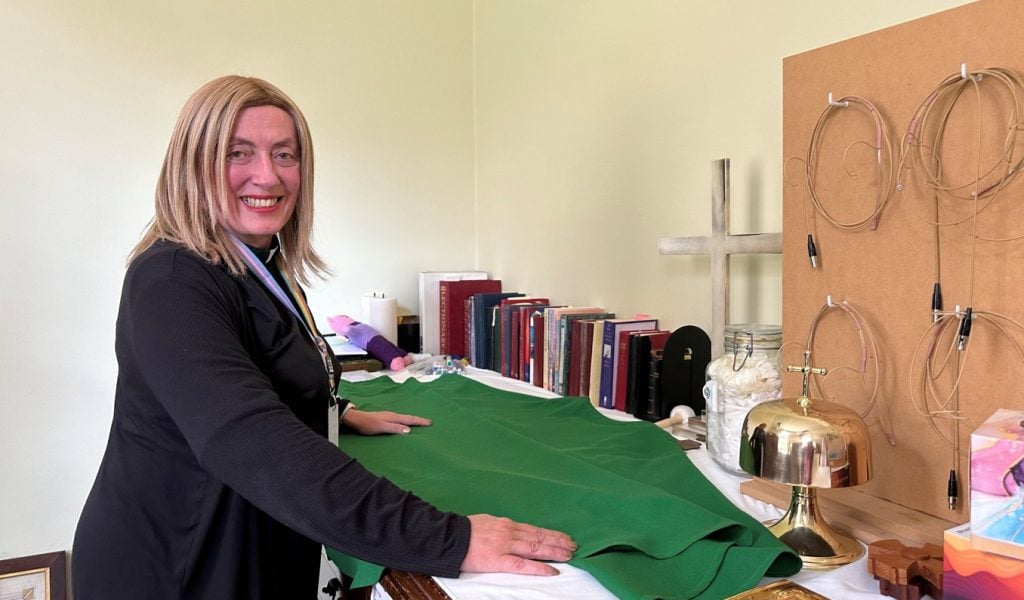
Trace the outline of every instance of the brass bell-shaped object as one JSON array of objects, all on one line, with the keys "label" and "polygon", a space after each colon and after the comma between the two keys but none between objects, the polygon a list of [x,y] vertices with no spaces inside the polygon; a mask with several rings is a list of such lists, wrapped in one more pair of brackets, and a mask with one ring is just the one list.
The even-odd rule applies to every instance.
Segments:
[{"label": "brass bell-shaped object", "polygon": [[780,520],[768,527],[770,531],[800,555],[807,569],[828,569],[853,562],[863,554],[863,546],[854,538],[833,528],[820,516],[816,488],[841,488],[865,483],[871,478],[870,436],[865,423],[857,413],[837,403],[809,398],[809,378],[811,374],[824,374],[826,370],[810,367],[810,351],[804,354],[804,366],[789,366],[786,371],[803,373],[803,387],[800,399],[789,398],[766,402],[753,407],[746,416],[741,434],[740,466],[746,472],[756,477],[792,486],[790,508]]}]

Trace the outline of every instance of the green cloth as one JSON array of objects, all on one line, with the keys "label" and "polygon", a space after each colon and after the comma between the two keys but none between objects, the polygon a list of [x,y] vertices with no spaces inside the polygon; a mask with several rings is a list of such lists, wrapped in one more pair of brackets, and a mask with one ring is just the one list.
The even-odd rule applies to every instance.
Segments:
[{"label": "green cloth", "polygon": [[[583,397],[547,399],[499,390],[460,375],[447,375],[426,383],[411,379],[400,384],[386,378],[357,383],[343,382],[343,393],[362,409],[395,411],[432,418],[433,424],[404,436],[341,436],[341,447],[370,469],[443,509],[464,514],[488,513],[570,533],[579,546],[571,564],[587,571],[619,598],[722,598],[754,587],[763,576],[789,576],[800,570],[801,560],[757,521],[733,505],[694,467],[672,438],[649,422],[622,422],[605,418]],[[382,569],[329,551],[329,557],[360,584],[373,583]]]}]

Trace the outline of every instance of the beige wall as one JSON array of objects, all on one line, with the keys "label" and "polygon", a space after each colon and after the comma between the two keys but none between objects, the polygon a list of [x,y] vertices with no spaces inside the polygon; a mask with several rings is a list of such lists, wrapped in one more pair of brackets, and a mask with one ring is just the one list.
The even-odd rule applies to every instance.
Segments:
[{"label": "beige wall", "polygon": [[255,74],[279,85],[301,105],[313,131],[317,164],[317,246],[335,270],[335,277],[310,292],[312,308],[321,319],[336,313],[360,314],[360,295],[375,290],[398,296],[407,312],[415,312],[417,271],[473,267],[472,5],[469,0],[397,0],[300,2],[179,0],[172,2],[5,0],[0,3],[0,166],[5,220],[0,235],[0,558],[70,547],[75,524],[104,449],[110,421],[116,368],[113,353],[113,329],[125,257],[151,216],[155,180],[177,112],[192,91],[207,80],[226,73]]},{"label": "beige wall", "polygon": [[[686,324],[711,327],[709,258],[658,256],[658,237],[709,235],[711,228],[711,160],[732,158],[732,233],[780,231],[782,203],[781,58],[963,3],[920,0],[896,3],[879,0],[849,2],[810,0],[713,2],[642,0],[519,1],[477,0],[475,77],[480,261],[519,289],[573,304],[598,304],[625,316],[639,311],[659,317],[671,328]],[[781,323],[781,257],[742,257],[732,260],[730,322]]]},{"label": "beige wall", "polygon": [[[204,81],[228,71],[261,76],[283,87],[303,108],[314,132],[317,156],[318,246],[335,268],[335,278],[309,291],[319,317],[341,312],[358,314],[360,294],[379,290],[397,296],[403,312],[416,312],[416,272],[429,269],[485,268],[517,288],[564,302],[601,304],[620,313],[649,311],[670,326],[711,323],[707,259],[657,256],[657,237],[708,233],[710,161],[723,155],[733,158],[733,231],[777,230],[781,222],[781,60],[785,56],[962,3],[946,0],[731,2],[567,0],[470,0],[312,1],[288,5],[269,1],[144,3],[5,0],[0,12],[0,163],[5,221],[0,236],[0,558],[70,548],[75,522],[103,451],[111,412],[114,381],[113,326],[124,258],[151,214],[152,187],[172,123],[186,96]],[[744,260],[734,267],[734,318],[779,321],[780,260]]]}]

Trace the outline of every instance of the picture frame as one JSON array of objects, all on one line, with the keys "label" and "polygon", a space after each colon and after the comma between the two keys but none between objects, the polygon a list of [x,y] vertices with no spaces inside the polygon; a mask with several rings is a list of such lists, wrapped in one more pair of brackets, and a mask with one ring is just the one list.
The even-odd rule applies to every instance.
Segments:
[{"label": "picture frame", "polygon": [[66,600],[66,552],[61,551],[3,560],[0,560],[0,598],[13,598],[19,600]]}]

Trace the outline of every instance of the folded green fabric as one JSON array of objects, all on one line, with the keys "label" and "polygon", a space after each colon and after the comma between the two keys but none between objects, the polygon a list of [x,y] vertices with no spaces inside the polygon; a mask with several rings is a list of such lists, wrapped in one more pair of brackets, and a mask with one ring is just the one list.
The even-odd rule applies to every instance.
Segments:
[{"label": "folded green fabric", "polygon": [[[465,514],[488,513],[568,532],[580,546],[570,563],[587,571],[619,598],[657,599],[720,598],[754,587],[763,576],[791,576],[801,568],[801,560],[757,521],[733,505],[693,466],[673,440],[651,423],[611,421],[594,410],[586,397],[546,399],[499,390],[462,376],[448,374],[428,383],[411,380],[399,384],[385,377],[361,383],[343,382],[343,393],[363,409],[404,412],[433,419],[433,425],[406,436],[342,436],[341,447],[374,472],[444,509]],[[382,569],[329,550],[329,557],[360,586],[374,583]]]}]

